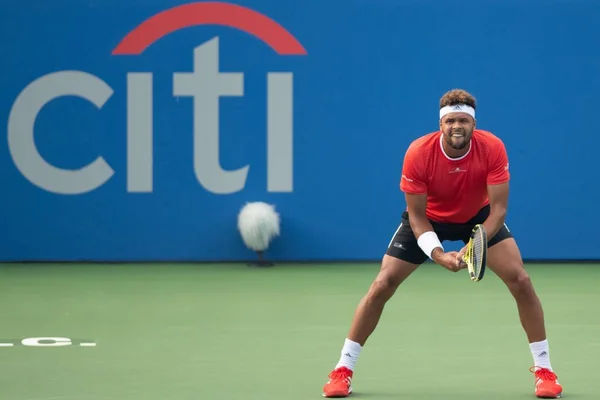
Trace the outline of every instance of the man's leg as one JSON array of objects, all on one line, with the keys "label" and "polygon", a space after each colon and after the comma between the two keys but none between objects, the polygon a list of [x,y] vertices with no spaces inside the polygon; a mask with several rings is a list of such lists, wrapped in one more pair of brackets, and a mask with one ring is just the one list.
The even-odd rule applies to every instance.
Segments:
[{"label": "man's leg", "polygon": [[546,335],[543,309],[529,276],[524,268],[519,249],[514,238],[507,238],[490,247],[488,251],[488,258],[487,263],[490,269],[496,273],[506,285],[516,301],[521,323],[524,330],[530,343],[540,342],[546,340]]},{"label": "man's leg", "polygon": [[351,381],[355,364],[367,339],[374,331],[382,314],[386,302],[391,298],[402,281],[418,268],[419,264],[413,264],[385,254],[383,258],[380,270],[365,296],[361,300],[356,309],[351,325],[348,336],[345,340],[341,352],[340,358],[334,369],[329,375],[329,379],[323,388],[323,397],[345,397],[352,393]]},{"label": "man's leg", "polygon": [[504,227],[490,243],[487,263],[490,269],[500,277],[510,291],[516,302],[521,324],[527,336],[534,362],[536,377],[536,396],[547,398],[556,398],[561,396],[562,388],[556,381],[556,376],[552,371],[552,367],[550,363],[549,348],[546,334],[543,309],[529,276],[524,268],[520,252],[515,240]]},{"label": "man's leg", "polygon": [[382,260],[380,270],[366,294],[359,303],[355,312],[348,335],[341,350],[340,358],[334,369],[329,375],[329,379],[323,388],[323,397],[346,397],[352,392],[351,381],[355,365],[362,349],[368,338],[374,331],[379,321],[386,303],[392,297],[399,285],[423,263],[427,258],[420,248],[407,220],[404,218],[389,244],[387,251]]},{"label": "man's leg", "polygon": [[383,258],[380,271],[366,294],[361,300],[357,306],[348,336],[349,340],[364,346],[365,342],[375,329],[378,323],[386,303],[393,295],[400,284],[413,272],[417,269],[419,265],[410,263],[393,257],[386,254]]}]

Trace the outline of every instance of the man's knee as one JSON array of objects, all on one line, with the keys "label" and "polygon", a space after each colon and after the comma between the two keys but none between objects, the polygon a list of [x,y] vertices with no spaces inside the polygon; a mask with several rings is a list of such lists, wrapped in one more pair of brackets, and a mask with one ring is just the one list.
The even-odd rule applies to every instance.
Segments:
[{"label": "man's knee", "polygon": [[375,303],[384,303],[392,297],[400,283],[398,280],[391,276],[382,276],[376,278],[372,284],[368,294],[368,301]]},{"label": "man's knee", "polygon": [[392,297],[398,287],[418,266],[386,255],[382,263],[382,267],[378,275],[371,286],[367,296],[369,302],[384,303]]},{"label": "man's knee", "polygon": [[526,270],[521,269],[514,277],[509,283],[512,286],[518,289],[524,289],[529,287],[532,285],[530,277],[525,271]]},{"label": "man's knee", "polygon": [[532,293],[533,286],[530,277],[521,265],[520,267],[516,268],[516,272],[506,283],[510,291],[516,296],[521,296],[526,295]]},{"label": "man's knee", "polygon": [[530,278],[524,267],[520,252],[514,238],[507,238],[496,243],[488,252],[488,263],[490,267],[504,282],[515,297],[532,293],[532,283]]}]

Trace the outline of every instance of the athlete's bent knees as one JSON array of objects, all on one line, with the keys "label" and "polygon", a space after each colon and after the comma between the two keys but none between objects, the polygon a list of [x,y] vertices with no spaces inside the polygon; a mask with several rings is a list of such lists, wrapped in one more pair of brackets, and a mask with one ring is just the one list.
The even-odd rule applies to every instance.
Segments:
[{"label": "athlete's bent knees", "polygon": [[524,267],[521,255],[518,247],[514,238],[507,238],[496,243],[488,249],[488,265],[502,280],[516,299],[523,298],[534,294],[533,286],[530,278]]},{"label": "athlete's bent knees", "polygon": [[418,266],[388,255],[384,255],[380,271],[371,285],[367,295],[367,302],[372,304],[383,305],[391,298],[400,284],[413,272],[418,268]]},{"label": "athlete's bent knees", "polygon": [[520,298],[528,296],[534,294],[533,285],[531,280],[528,274],[522,269],[521,272],[513,277],[509,280],[505,282],[510,291],[515,298]]}]

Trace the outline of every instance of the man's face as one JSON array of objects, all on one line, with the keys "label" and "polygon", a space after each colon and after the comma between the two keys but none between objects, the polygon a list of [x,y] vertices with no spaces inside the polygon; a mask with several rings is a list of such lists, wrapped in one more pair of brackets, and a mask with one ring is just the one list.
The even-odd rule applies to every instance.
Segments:
[{"label": "man's face", "polygon": [[453,149],[460,150],[465,148],[468,144],[475,128],[475,121],[470,115],[462,112],[457,112],[455,113],[450,113],[444,116],[440,123],[440,129],[442,130],[444,139]]}]

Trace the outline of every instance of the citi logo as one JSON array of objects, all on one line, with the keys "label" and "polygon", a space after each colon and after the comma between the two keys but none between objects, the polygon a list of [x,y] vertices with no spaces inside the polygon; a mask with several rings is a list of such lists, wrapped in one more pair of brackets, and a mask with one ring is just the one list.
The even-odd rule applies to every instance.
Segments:
[{"label": "citi logo", "polygon": [[[43,190],[59,194],[74,195],[93,191],[105,184],[116,173],[101,155],[80,169],[64,169],[51,164],[44,159],[36,147],[34,129],[38,115],[47,104],[66,96],[77,96],[100,109],[114,96],[114,91],[109,84],[99,77],[86,71],[64,70],[43,75],[27,85],[17,97],[10,111],[8,123],[8,145],[14,163],[24,177]],[[221,97],[244,97],[244,72],[221,73],[219,66],[219,37],[214,37],[192,49],[193,72],[173,72],[172,93],[175,97],[190,97],[193,102],[193,168],[198,182],[207,190],[216,194],[230,194],[242,190],[245,186],[250,164],[235,170],[223,170],[219,158],[219,102]],[[140,55],[155,42],[171,33],[189,27],[201,25],[218,25],[234,28],[260,39],[281,56],[305,56],[307,52],[296,38],[282,26],[264,15],[247,8],[222,2],[196,2],[175,7],[150,17],[125,36],[112,52],[113,56],[123,57]],[[126,78],[126,126],[122,127],[126,134],[127,158],[127,192],[148,193],[153,192],[153,72],[128,72]],[[267,191],[272,192],[293,192],[293,72],[268,72],[266,77],[267,95]]]}]

